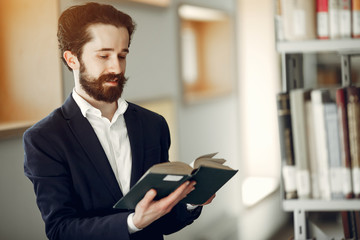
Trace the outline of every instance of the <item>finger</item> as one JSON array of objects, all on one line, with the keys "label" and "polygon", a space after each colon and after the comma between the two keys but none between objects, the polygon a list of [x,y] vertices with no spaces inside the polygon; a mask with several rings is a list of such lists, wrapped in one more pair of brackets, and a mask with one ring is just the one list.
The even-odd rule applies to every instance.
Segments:
[{"label": "finger", "polygon": [[145,195],[141,201],[138,203],[140,203],[144,206],[148,206],[154,199],[157,193],[155,189],[150,189]]},{"label": "finger", "polygon": [[175,200],[173,205],[177,204],[177,203],[183,199],[191,192],[195,189],[196,182],[195,181],[191,181],[191,182],[185,184],[185,189],[178,187],[180,188],[175,191],[178,191],[179,194],[175,197],[175,196],[173,197],[177,199]]},{"label": "finger", "polygon": [[166,209],[166,211],[169,211],[178,203],[190,192],[191,192],[194,187],[194,183],[196,182],[192,181],[190,184],[190,181],[186,181],[175,190],[169,195],[167,197],[163,198],[158,202],[162,209]]},{"label": "finger", "polygon": [[192,191],[195,190],[196,181],[191,181],[191,182],[187,190],[189,190],[187,194],[188,194]]},{"label": "finger", "polygon": [[182,199],[186,196],[192,187],[189,181],[187,181],[178,187],[178,188],[165,198],[163,199],[165,203],[173,206],[174,205],[175,205]]},{"label": "finger", "polygon": [[192,191],[195,189],[196,181],[191,181],[186,187],[183,191],[180,197],[181,197],[181,199],[185,197]]}]

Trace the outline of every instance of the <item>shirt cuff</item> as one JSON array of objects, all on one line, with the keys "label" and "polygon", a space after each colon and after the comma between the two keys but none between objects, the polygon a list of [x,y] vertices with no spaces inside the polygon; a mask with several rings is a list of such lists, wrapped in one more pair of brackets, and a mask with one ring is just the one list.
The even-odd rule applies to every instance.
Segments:
[{"label": "shirt cuff", "polygon": [[189,211],[191,211],[197,208],[199,206],[196,205],[186,204],[188,212]]},{"label": "shirt cuff", "polygon": [[129,233],[132,234],[141,230],[143,230],[138,228],[134,225],[133,220],[134,213],[130,213],[132,214],[129,214],[127,219],[128,229]]}]

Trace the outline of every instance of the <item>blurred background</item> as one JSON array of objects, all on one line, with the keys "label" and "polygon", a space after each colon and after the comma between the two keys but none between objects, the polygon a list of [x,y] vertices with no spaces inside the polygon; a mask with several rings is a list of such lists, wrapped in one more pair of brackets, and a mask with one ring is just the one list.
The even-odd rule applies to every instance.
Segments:
[{"label": "blurred background", "polygon": [[[257,1],[245,0],[102,0],[97,2],[110,4],[132,16],[137,25],[128,57],[126,74],[129,78],[124,95],[125,100],[137,103],[164,115],[170,126],[172,142],[170,160],[190,163],[200,155],[218,151],[218,156],[227,159],[227,165],[240,170],[238,174],[219,191],[213,203],[205,207],[201,216],[196,222],[178,233],[166,237],[167,240],[204,240],[269,239],[291,219],[281,208],[280,197],[280,161],[275,95],[280,89],[280,59],[275,50],[274,1],[262,0]],[[81,0],[0,0],[0,137],[0,212],[2,217],[0,221],[0,239],[46,239],[43,222],[35,202],[35,196],[30,181],[23,175],[23,161],[22,134],[24,130],[62,104],[74,86],[72,74],[62,64],[57,46],[57,20],[61,12],[70,6],[88,2]]]}]

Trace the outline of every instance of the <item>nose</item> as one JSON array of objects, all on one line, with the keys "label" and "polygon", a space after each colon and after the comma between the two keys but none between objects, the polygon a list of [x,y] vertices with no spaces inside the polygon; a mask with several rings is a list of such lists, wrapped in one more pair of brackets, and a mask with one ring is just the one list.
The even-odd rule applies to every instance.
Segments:
[{"label": "nose", "polygon": [[109,72],[115,74],[120,74],[123,70],[120,60],[121,59],[115,58],[111,60],[109,68]]}]

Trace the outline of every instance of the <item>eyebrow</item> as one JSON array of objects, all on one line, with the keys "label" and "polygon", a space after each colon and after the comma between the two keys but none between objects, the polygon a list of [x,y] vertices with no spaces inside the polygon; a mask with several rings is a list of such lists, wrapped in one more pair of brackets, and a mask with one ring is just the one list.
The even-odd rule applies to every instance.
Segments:
[{"label": "eyebrow", "polygon": [[[97,51],[97,52],[110,51],[114,51],[114,48],[102,48],[98,50]],[[121,52],[124,52],[129,53],[129,49],[128,48],[124,48],[124,50],[123,48]]]}]

